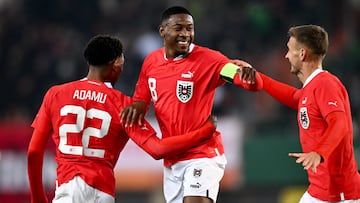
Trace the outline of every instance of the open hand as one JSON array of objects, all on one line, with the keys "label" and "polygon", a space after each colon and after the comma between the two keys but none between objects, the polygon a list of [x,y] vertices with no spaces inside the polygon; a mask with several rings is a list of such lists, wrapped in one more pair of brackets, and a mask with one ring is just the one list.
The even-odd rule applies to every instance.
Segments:
[{"label": "open hand", "polygon": [[308,170],[310,167],[315,174],[317,166],[321,163],[321,157],[318,153],[314,152],[310,152],[308,153],[288,153],[289,157],[297,158],[296,161],[296,163],[301,164],[304,168],[304,170]]},{"label": "open hand", "polygon": [[121,120],[121,122],[125,122],[125,127],[129,126],[132,127],[134,123],[136,123],[137,122],[139,126],[141,126],[146,112],[146,106],[145,102],[139,101],[137,101],[133,103],[133,104],[126,107],[120,112]]}]

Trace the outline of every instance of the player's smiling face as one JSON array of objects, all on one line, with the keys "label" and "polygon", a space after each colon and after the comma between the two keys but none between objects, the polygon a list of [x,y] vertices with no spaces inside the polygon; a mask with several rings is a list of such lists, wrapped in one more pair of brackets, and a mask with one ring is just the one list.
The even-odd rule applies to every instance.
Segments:
[{"label": "player's smiling face", "polygon": [[159,30],[160,34],[164,39],[164,43],[166,55],[167,58],[174,58],[180,55],[185,54],[189,52],[189,48],[194,39],[194,24],[192,16],[187,14],[175,14],[171,15],[169,19],[161,25]]}]

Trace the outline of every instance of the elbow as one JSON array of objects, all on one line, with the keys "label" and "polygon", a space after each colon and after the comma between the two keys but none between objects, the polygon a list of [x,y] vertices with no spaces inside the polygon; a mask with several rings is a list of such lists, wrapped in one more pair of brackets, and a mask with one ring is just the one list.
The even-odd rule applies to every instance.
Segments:
[{"label": "elbow", "polygon": [[156,160],[159,160],[163,158],[159,156],[154,156],[152,157]]},{"label": "elbow", "polygon": [[158,160],[159,160],[163,158],[164,157],[158,154],[152,153],[150,155],[153,159]]},{"label": "elbow", "polygon": [[161,154],[153,151],[154,150],[147,149],[146,151],[153,159],[158,160],[162,159],[164,155]]},{"label": "elbow", "polygon": [[138,144],[142,149],[154,159],[157,160],[162,159],[164,156],[163,149],[162,151],[161,145],[161,141],[154,135],[150,137],[142,144]]}]

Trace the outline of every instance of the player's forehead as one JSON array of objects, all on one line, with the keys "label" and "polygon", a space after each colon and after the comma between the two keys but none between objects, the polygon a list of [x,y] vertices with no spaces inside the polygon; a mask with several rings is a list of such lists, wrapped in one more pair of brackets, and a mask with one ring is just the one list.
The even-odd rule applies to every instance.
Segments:
[{"label": "player's forehead", "polygon": [[193,19],[191,15],[187,14],[174,14],[170,16],[166,23],[166,24],[171,26],[172,25],[193,25]]},{"label": "player's forehead", "polygon": [[287,43],[287,47],[290,49],[291,48],[295,48],[297,45],[297,41],[294,37],[290,37]]}]

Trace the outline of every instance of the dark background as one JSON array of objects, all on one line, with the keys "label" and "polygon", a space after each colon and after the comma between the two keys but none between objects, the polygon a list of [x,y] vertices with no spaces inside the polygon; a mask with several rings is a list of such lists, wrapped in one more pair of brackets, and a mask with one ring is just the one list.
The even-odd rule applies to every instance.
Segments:
[{"label": "dark background", "polygon": [[[289,0],[259,0],[255,1],[233,0],[157,0],[153,1],[139,0],[78,0],[74,1],[60,0],[0,0],[0,84],[1,90],[0,111],[0,194],[16,194],[17,199],[12,201],[4,199],[0,202],[27,202],[27,194],[20,190],[1,187],[5,184],[6,174],[11,171],[11,166],[7,167],[2,157],[9,152],[20,155],[13,158],[17,160],[24,155],[31,130],[28,128],[40,105],[45,92],[50,86],[82,78],[88,71],[82,55],[83,48],[88,40],[96,34],[105,33],[119,36],[125,47],[125,60],[124,73],[115,87],[128,95],[132,95],[143,58],[150,51],[163,45],[157,33],[161,14],[164,9],[172,5],[181,5],[187,7],[193,14],[195,22],[195,43],[220,51],[229,57],[247,61],[260,71],[289,84],[301,87],[296,77],[289,73],[289,62],[285,59],[288,27],[302,24],[319,24],[328,31],[330,44],[328,53],[323,64],[324,68],[337,75],[347,88],[349,93],[352,107],[355,140],[359,139],[360,101],[360,1],[354,0],[337,1]],[[288,167],[287,159],[283,160],[277,152],[299,149],[296,119],[296,112],[288,109],[263,92],[251,93],[229,85],[218,89],[214,109],[215,114],[219,116],[235,116],[241,119],[244,125],[245,138],[242,143],[244,151],[244,163],[243,182],[231,190],[220,191],[219,202],[271,202],[292,203],[293,199],[287,200],[287,195],[296,195],[303,192],[303,186],[307,185],[305,174],[291,161],[290,167],[294,167],[293,173],[289,174],[284,173]],[[119,191],[117,200],[124,203],[144,201],[155,202],[153,192],[139,191]],[[355,142],[356,156],[360,156],[359,144]],[[26,169],[26,160],[21,160],[21,168]]]}]

